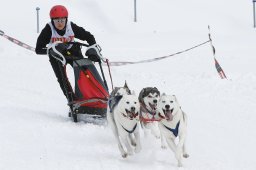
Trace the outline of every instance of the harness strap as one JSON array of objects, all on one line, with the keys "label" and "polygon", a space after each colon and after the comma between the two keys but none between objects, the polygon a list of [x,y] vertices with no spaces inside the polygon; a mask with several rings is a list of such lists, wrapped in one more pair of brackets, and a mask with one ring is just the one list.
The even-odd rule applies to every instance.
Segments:
[{"label": "harness strap", "polygon": [[170,130],[174,135],[176,138],[178,135],[178,131],[179,133],[178,128],[179,130],[180,121],[179,121],[176,126],[175,129],[172,129],[164,125],[166,129]]},{"label": "harness strap", "polygon": [[131,134],[132,133],[134,132],[137,126],[137,122],[131,131],[130,131],[125,128],[121,125],[125,131],[126,131]]},{"label": "harness strap", "polygon": [[165,118],[159,114],[158,113],[159,118],[158,119],[154,117],[150,119],[151,118],[145,118],[141,116],[140,119],[142,122],[148,123],[156,121],[160,121]]}]

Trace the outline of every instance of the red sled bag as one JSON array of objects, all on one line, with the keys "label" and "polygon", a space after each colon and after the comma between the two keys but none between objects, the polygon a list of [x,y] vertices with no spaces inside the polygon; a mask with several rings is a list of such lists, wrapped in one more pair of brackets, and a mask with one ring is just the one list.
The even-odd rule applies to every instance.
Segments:
[{"label": "red sled bag", "polygon": [[78,113],[90,114],[105,115],[107,110],[107,103],[109,96],[109,94],[107,88],[104,83],[95,66],[94,65],[91,60],[84,58],[79,60],[75,60],[73,63],[74,72],[75,76],[75,94],[78,99],[77,103],[81,103],[80,104],[78,108]]}]

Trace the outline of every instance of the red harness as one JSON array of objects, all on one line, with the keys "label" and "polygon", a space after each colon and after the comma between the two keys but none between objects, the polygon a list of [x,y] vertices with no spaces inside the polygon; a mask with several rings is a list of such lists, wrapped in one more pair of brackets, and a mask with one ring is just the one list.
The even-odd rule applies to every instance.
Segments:
[{"label": "red harness", "polygon": [[[151,118],[150,118],[147,116],[149,118],[145,118],[141,116],[140,115],[140,120],[145,123],[148,123],[156,121],[160,121],[165,118],[159,114],[158,113],[159,118],[155,118],[154,116]],[[148,116],[149,113],[147,113]]]}]

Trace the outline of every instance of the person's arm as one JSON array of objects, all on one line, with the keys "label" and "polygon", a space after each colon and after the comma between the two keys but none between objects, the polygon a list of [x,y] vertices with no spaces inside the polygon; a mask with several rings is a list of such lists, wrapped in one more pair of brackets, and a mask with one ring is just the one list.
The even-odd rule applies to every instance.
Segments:
[{"label": "person's arm", "polygon": [[71,21],[71,26],[75,36],[75,38],[77,38],[84,41],[88,41],[86,42],[90,45],[96,44],[96,41],[94,37],[91,33],[87,31],[83,28],[78,26],[72,22]]},{"label": "person's arm", "polygon": [[47,47],[46,47],[49,43],[51,39],[51,29],[49,25],[47,23],[46,25],[42,31],[41,32],[37,40],[35,52],[37,53],[35,54],[40,54],[42,55],[47,54]]}]

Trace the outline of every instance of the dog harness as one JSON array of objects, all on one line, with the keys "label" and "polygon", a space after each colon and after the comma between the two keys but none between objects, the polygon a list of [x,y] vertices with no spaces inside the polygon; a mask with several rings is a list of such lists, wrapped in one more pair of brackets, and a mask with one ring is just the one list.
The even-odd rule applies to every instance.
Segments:
[{"label": "dog harness", "polygon": [[130,131],[125,128],[121,125],[124,130],[131,134],[132,133],[134,132],[137,126],[137,122],[131,131]]},{"label": "dog harness", "polygon": [[176,138],[178,135],[178,131],[180,123],[180,121],[179,121],[176,126],[175,129],[172,129],[164,125],[166,129],[170,130],[174,135]]}]

